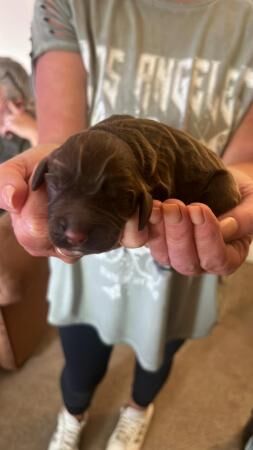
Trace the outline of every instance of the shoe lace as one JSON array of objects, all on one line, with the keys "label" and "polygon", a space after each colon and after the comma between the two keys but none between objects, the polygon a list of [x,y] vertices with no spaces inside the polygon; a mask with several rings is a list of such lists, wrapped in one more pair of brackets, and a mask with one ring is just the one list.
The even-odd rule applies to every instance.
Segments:
[{"label": "shoe lace", "polygon": [[63,417],[60,417],[58,424],[58,426],[56,432],[55,431],[54,441],[61,444],[61,450],[72,450],[74,445],[76,445],[78,441],[80,432],[78,426],[74,424],[68,423],[67,425]]},{"label": "shoe lace", "polygon": [[137,440],[141,437],[144,432],[144,422],[142,417],[131,417],[124,415],[124,411],[121,416],[115,431],[115,438],[120,441],[124,443],[128,443],[130,437],[133,442]]}]

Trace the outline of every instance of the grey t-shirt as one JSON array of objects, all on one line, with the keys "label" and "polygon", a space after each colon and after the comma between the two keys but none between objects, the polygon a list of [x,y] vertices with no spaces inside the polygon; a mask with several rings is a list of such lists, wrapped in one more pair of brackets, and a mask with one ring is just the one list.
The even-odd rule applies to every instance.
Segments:
[{"label": "grey t-shirt", "polygon": [[[228,141],[251,104],[253,93],[253,49],[251,45],[253,25],[253,4],[251,0],[198,0],[184,4],[171,0],[55,0],[51,2],[36,1],[32,28],[33,60],[49,50],[67,50],[81,53],[88,77],[89,120],[92,124],[112,114],[128,113],[136,116],[153,118],[186,130],[222,155]],[[121,249],[102,254],[85,257],[77,264],[70,266],[55,260],[49,293],[51,303],[49,319],[53,324],[90,323],[97,327],[102,338],[108,343],[125,342],[133,346],[142,365],[151,371],[160,365],[166,340],[175,337],[198,337],[207,334],[216,319],[216,277],[209,275],[198,277],[186,277],[160,267],[154,262],[147,248],[134,250]]]}]

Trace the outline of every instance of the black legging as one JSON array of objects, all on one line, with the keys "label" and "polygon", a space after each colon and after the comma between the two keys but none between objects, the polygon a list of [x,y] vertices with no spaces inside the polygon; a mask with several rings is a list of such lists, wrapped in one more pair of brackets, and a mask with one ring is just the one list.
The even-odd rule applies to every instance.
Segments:
[{"label": "black legging", "polygon": [[[70,413],[76,415],[83,413],[89,406],[96,388],[103,378],[106,372],[113,346],[104,344],[101,340],[96,330],[91,325],[72,325],[58,328],[65,357],[65,366],[62,372],[61,381],[61,385],[64,404]],[[165,353],[164,361],[160,369],[155,372],[144,370],[136,360],[132,393],[133,400],[140,406],[145,407],[151,403],[163,385],[169,375],[173,360],[174,355],[184,342],[183,338],[168,342]]]}]

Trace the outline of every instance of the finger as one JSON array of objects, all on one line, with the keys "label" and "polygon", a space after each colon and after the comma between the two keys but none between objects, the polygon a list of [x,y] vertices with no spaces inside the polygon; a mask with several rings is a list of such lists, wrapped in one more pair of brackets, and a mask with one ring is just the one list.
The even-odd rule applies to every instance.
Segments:
[{"label": "finger", "polygon": [[[161,213],[156,212],[152,217],[156,219],[154,222],[149,224],[148,228],[149,234],[149,239],[147,245],[149,248],[152,256],[159,264],[164,265],[170,265],[170,263],[167,245],[165,234],[165,229],[164,224],[163,217]],[[160,220],[158,219],[160,215]]]},{"label": "finger", "polygon": [[194,232],[192,223],[186,206],[178,200],[171,199],[163,203],[164,217],[166,240],[170,262],[172,267],[180,273],[186,275],[191,275],[201,273],[201,269],[198,256],[195,245],[194,238]]},{"label": "finger", "polygon": [[225,242],[228,242],[235,238],[236,233],[238,230],[238,224],[235,218],[231,217],[226,217],[226,218],[222,220],[219,222],[222,235]]},{"label": "finger", "polygon": [[162,203],[160,201],[154,200],[153,203],[152,211],[149,219],[149,223],[154,225],[160,223],[163,219]]},{"label": "finger", "polygon": [[22,210],[19,214],[11,214],[12,222],[15,234],[20,244],[30,253],[34,255],[47,256],[52,252],[52,245],[49,238],[48,229],[47,195],[45,189],[39,189],[38,191],[29,193],[29,197]]},{"label": "finger", "polygon": [[149,220],[148,231],[149,237],[147,245],[149,247],[151,254],[156,261],[162,265],[170,265],[168,251],[165,236],[165,232],[163,218],[163,214],[162,203],[158,201],[154,200],[153,205],[152,212]]},{"label": "finger", "polygon": [[201,266],[205,272],[220,275],[227,275],[235,271],[240,266],[247,256],[251,239],[248,235],[241,239],[235,240],[226,245],[223,237],[227,233],[228,237],[232,231],[236,229],[237,224],[232,221],[225,222],[225,225],[223,231],[226,230],[223,236],[222,229],[217,219],[212,212],[207,206],[194,204],[188,207],[191,218],[194,224],[196,248],[197,248]]},{"label": "finger", "polygon": [[217,274],[222,275],[228,275],[232,273],[246,260],[249,250],[251,242],[251,238],[248,236],[234,241],[227,245],[226,248],[227,255],[226,258],[226,262],[223,267],[218,270]]},{"label": "finger", "polygon": [[244,199],[238,206],[231,210],[226,214],[222,216],[221,224],[228,216],[233,217],[237,224],[237,228],[234,233],[229,236],[229,237],[234,239],[241,238],[249,234],[253,234],[253,210],[252,206],[253,202],[253,195],[248,196],[250,197]]},{"label": "finger", "polygon": [[19,212],[27,199],[28,191],[27,183],[32,173],[34,166],[47,154],[54,149],[51,144],[47,146],[40,146],[30,149],[0,165],[0,208],[1,208],[10,212]]},{"label": "finger", "polygon": [[206,205],[200,204],[188,205],[189,212],[194,228],[195,243],[197,250],[201,267],[206,272],[217,274],[223,273],[227,266],[228,262],[228,258],[227,249],[221,231],[218,220],[212,212]]},{"label": "finger", "polygon": [[[9,177],[12,175],[11,181],[7,180],[5,181],[5,185],[1,186],[0,191],[0,208],[10,212],[18,212],[22,207],[27,197],[28,191],[28,187],[24,180],[18,177],[16,173],[13,170],[13,174],[9,172]],[[3,181],[5,180],[0,180]]]},{"label": "finger", "polygon": [[143,246],[148,240],[148,231],[147,227],[141,231],[138,229],[139,225],[139,217],[138,210],[127,222],[123,231],[123,235],[120,242],[124,247],[131,248],[135,248]]}]

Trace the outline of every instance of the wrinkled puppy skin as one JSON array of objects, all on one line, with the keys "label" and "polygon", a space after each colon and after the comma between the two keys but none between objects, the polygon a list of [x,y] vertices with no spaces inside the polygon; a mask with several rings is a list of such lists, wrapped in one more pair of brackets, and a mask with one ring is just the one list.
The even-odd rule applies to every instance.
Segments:
[{"label": "wrinkled puppy skin", "polygon": [[152,199],[163,201],[170,198],[178,198],[186,204],[200,202],[207,204],[217,216],[236,206],[240,200],[240,195],[233,177],[226,169],[220,158],[202,144],[184,132],[152,120],[123,116],[112,116],[85,131],[71,137],[61,146],[39,164],[32,180],[32,188],[37,189],[45,180],[47,187],[49,202],[49,230],[51,239],[55,246],[68,251],[83,254],[99,253],[118,247],[126,221],[138,210],[139,218],[139,229],[143,229],[149,218],[152,207]]}]

